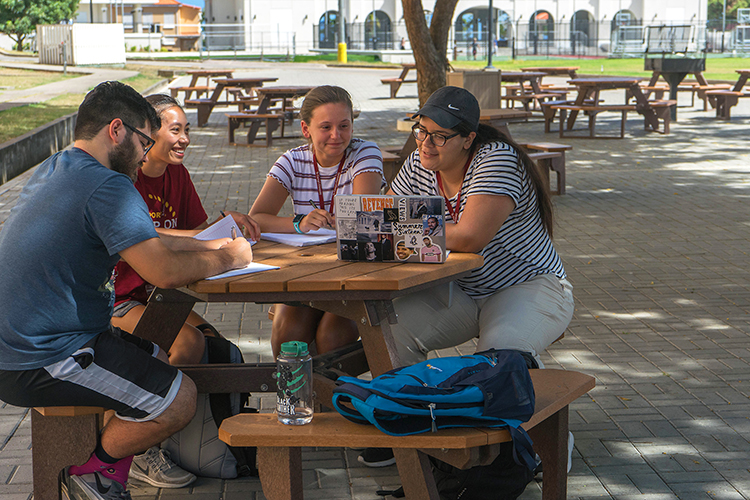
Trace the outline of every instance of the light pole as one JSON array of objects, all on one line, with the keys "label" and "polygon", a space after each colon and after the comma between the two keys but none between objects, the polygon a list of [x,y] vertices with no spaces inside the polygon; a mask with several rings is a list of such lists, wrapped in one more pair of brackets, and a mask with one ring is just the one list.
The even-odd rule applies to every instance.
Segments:
[{"label": "light pole", "polygon": [[495,69],[492,64],[492,58],[494,46],[494,40],[493,35],[494,31],[493,12],[493,0],[489,0],[488,23],[488,39],[487,43],[488,49],[488,63],[485,69],[490,70]]},{"label": "light pole", "polygon": [[722,23],[722,48],[721,52],[724,53],[725,43],[726,20],[726,0],[723,0]]}]

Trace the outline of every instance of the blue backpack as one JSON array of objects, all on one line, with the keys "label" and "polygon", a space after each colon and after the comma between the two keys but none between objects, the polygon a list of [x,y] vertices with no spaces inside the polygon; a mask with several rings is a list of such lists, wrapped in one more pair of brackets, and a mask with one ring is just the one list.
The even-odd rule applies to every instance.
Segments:
[{"label": "blue backpack", "polygon": [[338,412],[351,421],[363,424],[372,424],[385,433],[392,435],[408,435],[452,427],[507,427],[513,440],[515,462],[532,469],[536,466],[531,439],[520,424],[529,420],[534,413],[535,401],[534,390],[525,359],[517,350],[493,350],[467,356],[436,358],[410,366],[394,369],[368,381],[342,375],[338,380],[339,386],[334,390],[333,403]]}]

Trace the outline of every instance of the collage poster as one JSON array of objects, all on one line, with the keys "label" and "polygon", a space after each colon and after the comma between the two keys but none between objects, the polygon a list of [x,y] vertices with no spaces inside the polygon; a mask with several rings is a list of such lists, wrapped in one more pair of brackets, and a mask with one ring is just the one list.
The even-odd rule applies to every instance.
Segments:
[{"label": "collage poster", "polygon": [[336,195],[335,200],[336,228],[339,259],[350,261],[404,262],[441,263],[445,260],[444,203],[443,197],[371,195]]}]

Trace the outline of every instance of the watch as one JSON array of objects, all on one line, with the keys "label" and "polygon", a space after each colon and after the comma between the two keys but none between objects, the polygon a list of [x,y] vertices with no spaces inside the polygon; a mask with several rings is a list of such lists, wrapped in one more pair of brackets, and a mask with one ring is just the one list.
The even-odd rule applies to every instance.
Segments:
[{"label": "watch", "polygon": [[293,225],[296,232],[300,234],[304,234],[304,233],[300,228],[300,224],[303,219],[305,216],[305,214],[298,214],[294,216],[293,221]]}]

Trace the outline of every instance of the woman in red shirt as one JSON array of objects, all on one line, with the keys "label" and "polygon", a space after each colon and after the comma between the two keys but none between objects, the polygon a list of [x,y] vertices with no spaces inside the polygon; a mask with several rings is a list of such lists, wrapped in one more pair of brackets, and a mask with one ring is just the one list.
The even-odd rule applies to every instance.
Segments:
[{"label": "woman in red shirt", "polygon": [[[161,128],[153,133],[154,145],[147,155],[147,160],[139,170],[135,185],[145,201],[158,232],[189,237],[208,227],[207,216],[187,170],[182,163],[190,140],[189,133],[190,127],[183,109],[175,99],[165,94],[156,94],[146,97],[161,118]],[[145,305],[154,286],[144,281],[126,262],[122,261],[116,265],[115,292],[116,296],[112,324],[128,332],[133,331],[145,309]],[[217,335],[216,330],[195,312],[191,312],[168,353],[170,364],[195,364],[200,362],[205,348],[204,334]],[[260,234],[257,224],[245,214],[237,212],[226,212],[231,214],[240,227],[244,226],[251,238],[257,239]]]}]

